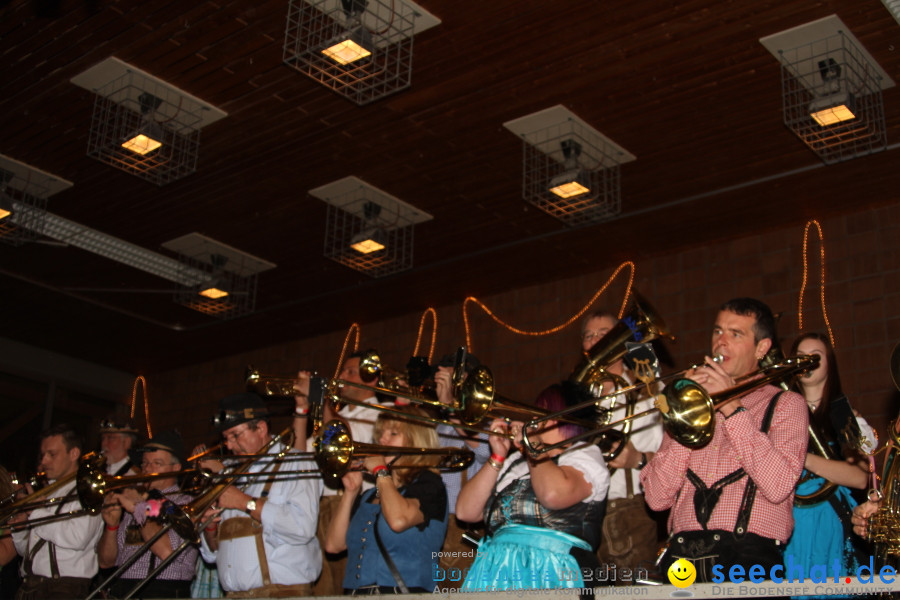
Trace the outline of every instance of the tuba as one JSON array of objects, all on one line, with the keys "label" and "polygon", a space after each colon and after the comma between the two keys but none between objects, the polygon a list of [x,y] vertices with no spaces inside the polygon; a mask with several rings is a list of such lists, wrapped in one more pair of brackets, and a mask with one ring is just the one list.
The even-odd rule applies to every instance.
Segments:
[{"label": "tuba", "polygon": [[[622,450],[630,435],[633,423],[634,407],[640,396],[641,388],[629,385],[622,377],[610,372],[609,367],[627,354],[629,343],[644,343],[660,337],[673,338],[664,322],[650,304],[636,292],[632,292],[634,301],[630,311],[588,351],[584,351],[582,359],[569,377],[570,381],[588,386],[595,397],[611,397],[608,407],[601,407],[598,401],[595,405],[597,426],[604,427],[612,423],[613,414],[619,407],[619,395],[604,394],[604,384],[610,383],[614,390],[623,390],[625,417],[620,430],[608,428],[597,441],[607,461],[612,460]],[[616,451],[610,450],[614,442],[620,442]]]},{"label": "tuba", "polygon": [[900,559],[900,461],[897,456],[900,451],[900,439],[896,428],[900,425],[900,417],[889,427],[889,438],[882,473],[882,487],[880,492],[875,492],[881,495],[881,503],[876,513],[870,517],[867,528],[868,540],[874,544],[874,554],[879,565],[894,564]]}]

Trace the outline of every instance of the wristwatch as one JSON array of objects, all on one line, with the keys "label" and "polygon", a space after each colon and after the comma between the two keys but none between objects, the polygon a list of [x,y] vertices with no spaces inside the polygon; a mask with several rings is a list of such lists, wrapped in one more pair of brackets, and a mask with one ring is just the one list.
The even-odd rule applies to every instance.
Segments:
[{"label": "wristwatch", "polygon": [[245,512],[249,514],[256,510],[257,506],[257,501],[255,498],[251,498],[247,503],[245,508]]}]

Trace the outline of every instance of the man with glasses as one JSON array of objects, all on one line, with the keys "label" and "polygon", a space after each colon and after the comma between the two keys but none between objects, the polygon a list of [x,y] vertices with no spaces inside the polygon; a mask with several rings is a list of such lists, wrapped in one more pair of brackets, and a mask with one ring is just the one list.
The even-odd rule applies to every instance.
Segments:
[{"label": "man with glasses", "polygon": [[[250,473],[269,472],[272,477],[259,477],[237,482],[227,487],[217,501],[219,516],[204,530],[201,542],[201,552],[205,561],[216,563],[222,588],[232,597],[288,597],[309,595],[314,581],[320,576],[322,561],[321,550],[316,535],[322,478],[281,477],[277,475],[284,464],[284,470],[315,469],[315,462],[273,460],[277,453],[289,451],[280,440],[271,445],[268,454],[256,459],[249,467]],[[256,394],[247,392],[229,396],[220,400],[217,421],[228,449],[239,455],[259,454],[273,440],[267,420],[268,411],[262,399]]]},{"label": "man with glasses", "polygon": [[[126,488],[107,494],[102,514],[105,525],[97,550],[100,566],[104,568],[119,567],[143,547],[163,526],[162,514],[166,512],[166,501],[181,506],[188,504],[192,497],[180,492],[176,474],[186,462],[184,445],[179,431],[171,430],[155,436],[138,451],[142,453],[141,469],[143,474],[159,474],[163,476],[148,483],[146,494],[134,488]],[[158,574],[141,588],[140,598],[190,598],[190,588],[197,560],[197,550],[192,544],[183,550]],[[167,559],[184,541],[171,528],[134,562],[110,588],[114,597],[124,597],[143,580],[162,561]]]},{"label": "man with glasses", "polygon": [[[658,545],[658,527],[645,502],[639,476],[641,470],[654,455],[662,442],[663,432],[658,412],[654,412],[633,422],[629,439],[615,457],[610,460],[611,479],[602,531],[602,540],[598,552],[601,569],[609,570],[596,578],[614,584],[634,582],[640,568],[651,569],[656,556]],[[610,311],[598,310],[586,318],[582,327],[582,350],[586,353],[620,321]],[[636,378],[621,358],[605,368],[607,372],[620,377],[629,385],[636,382]],[[634,414],[653,408],[653,398],[644,397],[635,403]],[[621,395],[601,402],[608,409],[614,400],[617,407],[625,403],[625,397]],[[614,390],[611,382],[602,389],[593,390],[595,395],[608,394]],[[618,410],[611,416],[615,420],[625,417],[625,410]]]}]

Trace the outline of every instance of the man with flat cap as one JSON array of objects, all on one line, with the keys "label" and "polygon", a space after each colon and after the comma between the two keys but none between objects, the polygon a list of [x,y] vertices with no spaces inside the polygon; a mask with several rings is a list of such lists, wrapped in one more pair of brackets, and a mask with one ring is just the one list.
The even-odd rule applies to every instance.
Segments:
[{"label": "man with flat cap", "polygon": [[[134,488],[125,488],[108,494],[102,512],[105,526],[97,548],[101,568],[119,567],[141,549],[147,540],[159,531],[164,523],[163,516],[167,511],[166,501],[181,507],[188,504],[192,497],[180,492],[176,472],[180,471],[186,462],[184,444],[178,430],[168,430],[152,438],[139,451],[142,456],[141,469],[143,474],[160,474],[164,476],[149,482],[147,493],[140,493]],[[141,588],[140,598],[188,598],[197,560],[197,549],[192,545],[181,551],[165,568]],[[111,590],[114,597],[124,597],[153,571],[160,562],[166,559],[185,541],[171,528],[168,533],[159,539],[132,564],[112,586]]]},{"label": "man with flat cap", "polygon": [[[257,460],[249,468],[250,472],[272,472],[274,477],[257,477],[228,486],[219,498],[217,504],[221,514],[212,525],[204,529],[201,544],[201,554],[206,561],[216,563],[222,587],[230,597],[288,597],[310,595],[312,584],[321,573],[322,557],[316,531],[322,483],[320,478],[275,479],[283,461]],[[228,449],[237,454],[257,454],[272,440],[268,420],[268,411],[262,399],[254,393],[246,392],[225,397],[220,401],[217,421]],[[311,461],[290,461],[283,470],[314,469],[316,464]],[[270,456],[285,451],[286,447],[278,440],[269,450]]]}]

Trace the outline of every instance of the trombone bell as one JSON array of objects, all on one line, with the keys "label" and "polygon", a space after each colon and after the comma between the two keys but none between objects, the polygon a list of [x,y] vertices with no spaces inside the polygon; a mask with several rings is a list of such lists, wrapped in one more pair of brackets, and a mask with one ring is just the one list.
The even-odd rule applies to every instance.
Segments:
[{"label": "trombone bell", "polygon": [[[474,453],[466,448],[417,448],[386,446],[354,442],[347,426],[341,420],[331,420],[323,427],[314,441],[314,451],[315,459],[324,476],[338,478],[350,471],[354,460],[370,456],[428,455],[441,457],[435,467],[439,469],[456,471],[468,468],[474,460]],[[422,465],[427,468],[433,465]]]}]

